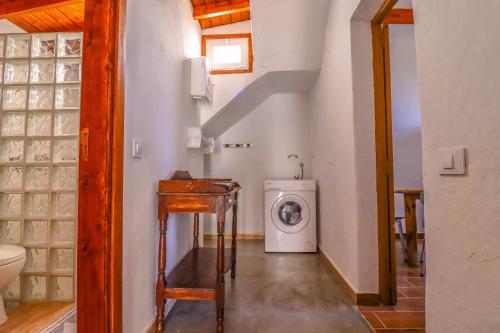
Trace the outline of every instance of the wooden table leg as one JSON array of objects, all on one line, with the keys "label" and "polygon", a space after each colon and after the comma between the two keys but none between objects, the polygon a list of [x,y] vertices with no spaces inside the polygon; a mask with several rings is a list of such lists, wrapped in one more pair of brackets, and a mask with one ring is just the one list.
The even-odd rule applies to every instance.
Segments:
[{"label": "wooden table leg", "polygon": [[193,248],[195,249],[199,248],[199,213],[195,213],[194,217],[194,221],[193,240]]},{"label": "wooden table leg", "polygon": [[407,250],[408,266],[417,266],[417,231],[416,208],[416,200],[420,197],[415,195],[409,194],[404,194],[405,215],[405,219]]},{"label": "wooden table leg", "polygon": [[156,333],[163,333],[164,329],[165,296],[166,278],[165,279],[166,259],[166,238],[167,226],[168,214],[164,214],[166,215],[160,218],[160,235],[159,246],[158,269],[158,274],[156,286],[156,306],[157,310],[156,321]]},{"label": "wooden table leg", "polygon": [[235,196],[235,202],[233,206],[232,227],[232,241],[231,254],[232,252],[231,258],[232,262],[231,269],[231,278],[233,279],[235,278],[236,268],[237,242],[237,224],[238,202],[238,193],[236,193]]},{"label": "wooden table leg", "polygon": [[224,248],[225,214],[224,198],[222,195],[218,201],[217,214],[217,274],[216,293],[216,297],[217,333],[223,333],[224,329],[223,327],[224,317],[225,296],[224,265],[225,267]]}]

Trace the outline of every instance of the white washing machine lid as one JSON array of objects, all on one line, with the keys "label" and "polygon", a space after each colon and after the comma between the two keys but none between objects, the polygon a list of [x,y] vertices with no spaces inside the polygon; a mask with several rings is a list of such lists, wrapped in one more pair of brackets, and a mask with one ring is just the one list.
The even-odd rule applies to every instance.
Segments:
[{"label": "white washing machine lid", "polygon": [[266,180],[264,183],[264,190],[267,191],[271,190],[294,191],[316,191],[316,182],[313,180]]},{"label": "white washing machine lid", "polygon": [[280,231],[291,234],[300,232],[307,226],[310,220],[310,208],[306,200],[295,194],[285,194],[276,198],[276,199],[273,205],[271,215],[273,223]]}]

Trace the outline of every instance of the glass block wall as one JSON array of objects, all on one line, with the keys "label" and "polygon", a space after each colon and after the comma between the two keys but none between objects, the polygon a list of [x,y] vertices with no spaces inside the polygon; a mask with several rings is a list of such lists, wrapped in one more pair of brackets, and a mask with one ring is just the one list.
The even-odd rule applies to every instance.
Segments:
[{"label": "glass block wall", "polygon": [[0,35],[0,240],[1,244],[17,244],[26,248],[27,256],[25,267],[19,278],[4,292],[4,298],[10,308],[22,301],[63,300],[75,300],[75,241],[77,213],[78,148],[82,33],[52,33],[47,34],[28,34]]}]

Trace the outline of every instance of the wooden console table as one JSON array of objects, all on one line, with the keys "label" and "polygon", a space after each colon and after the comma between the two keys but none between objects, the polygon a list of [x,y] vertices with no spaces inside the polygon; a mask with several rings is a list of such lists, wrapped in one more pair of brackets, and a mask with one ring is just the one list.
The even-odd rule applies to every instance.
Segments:
[{"label": "wooden console table", "polygon": [[418,237],[417,230],[416,205],[416,200],[420,200],[420,196],[423,191],[423,188],[411,188],[409,189],[396,189],[394,193],[399,193],[404,195],[405,216],[406,236],[407,262],[409,266],[417,266],[417,235]]},{"label": "wooden console table", "polygon": [[[217,324],[216,333],[223,333],[224,309],[225,298],[224,275],[231,268],[231,277],[235,279],[238,193],[241,187],[237,183],[227,179],[190,179],[190,175],[184,172],[184,179],[179,179],[177,172],[172,179],[159,181],[158,215],[160,235],[159,244],[158,275],[156,286],[156,304],[157,308],[156,325],[156,333],[162,333],[164,329],[164,319],[165,303],[167,299],[188,300],[214,300],[216,304]],[[193,248],[167,277],[165,277],[166,262],[167,222],[169,213],[194,213],[194,231]],[[199,248],[199,217],[199,213],[217,213],[217,248]],[[232,232],[232,245],[230,250],[224,248],[225,213],[232,207],[233,209]]]}]

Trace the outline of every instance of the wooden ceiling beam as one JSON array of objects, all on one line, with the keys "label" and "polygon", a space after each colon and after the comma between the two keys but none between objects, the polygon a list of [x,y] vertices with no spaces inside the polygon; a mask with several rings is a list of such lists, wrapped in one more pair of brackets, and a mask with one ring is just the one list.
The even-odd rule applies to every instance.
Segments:
[{"label": "wooden ceiling beam", "polygon": [[37,11],[64,6],[83,3],[83,0],[0,0],[0,19],[2,19],[9,15],[14,13],[19,14],[27,14],[33,11]]},{"label": "wooden ceiling beam", "polygon": [[383,19],[382,23],[385,24],[414,24],[414,20],[413,11],[412,9],[392,9],[384,19]]},{"label": "wooden ceiling beam", "polygon": [[212,5],[194,6],[193,11],[193,17],[198,20],[207,19],[225,15],[250,11],[250,5],[249,1],[244,1],[239,3],[235,3],[227,2],[214,4]]}]

